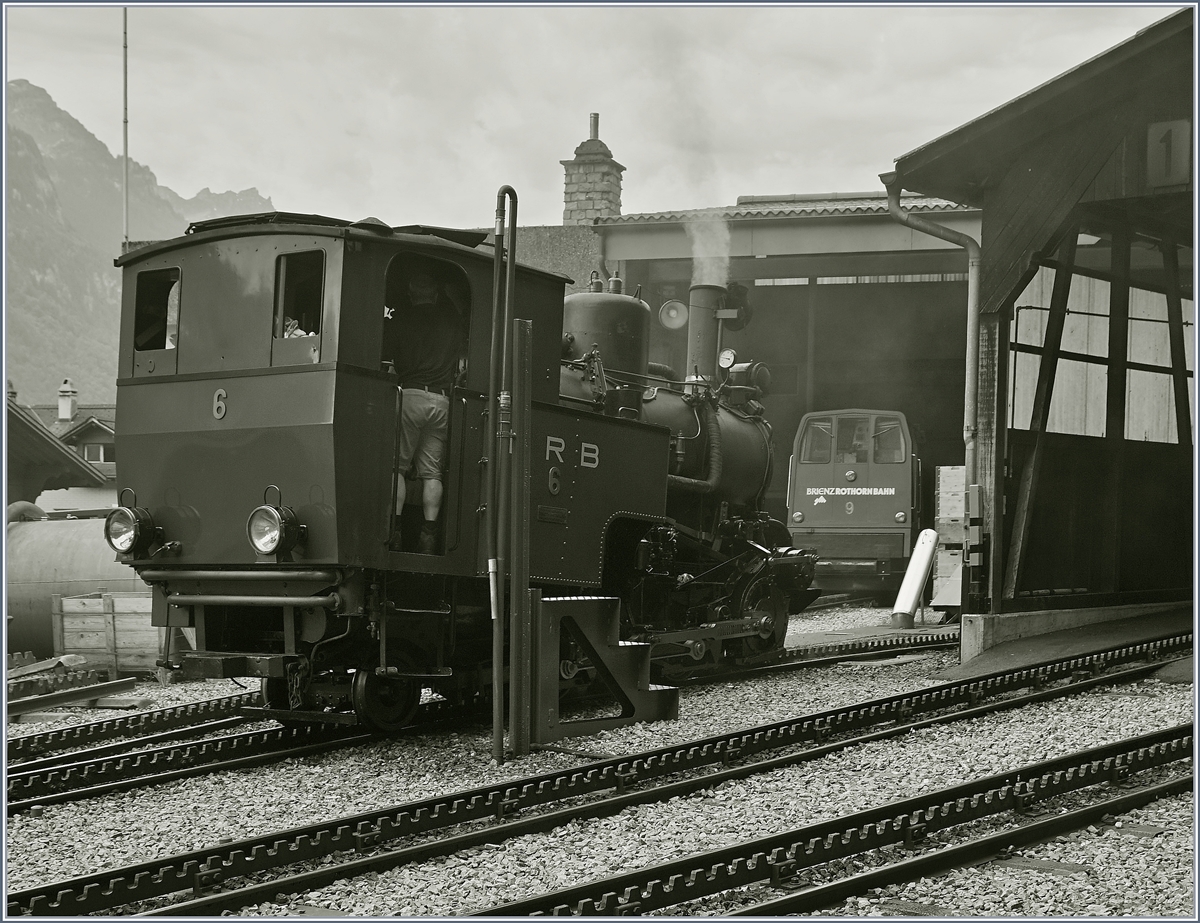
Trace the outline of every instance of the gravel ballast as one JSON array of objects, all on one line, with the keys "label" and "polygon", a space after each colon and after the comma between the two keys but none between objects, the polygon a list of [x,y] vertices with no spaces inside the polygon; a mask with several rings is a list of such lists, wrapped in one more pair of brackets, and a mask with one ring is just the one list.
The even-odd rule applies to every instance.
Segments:
[{"label": "gravel ballast", "polygon": [[[911,733],[661,804],[641,806],[614,816],[337,884],[248,909],[243,914],[292,915],[302,911],[374,916],[451,915],[816,822],[1110,741],[1193,720],[1192,686],[1149,681]],[[254,769],[199,777],[77,804],[47,806],[42,816],[18,815],[7,820],[7,889],[12,890],[300,825],[580,763],[578,756],[543,751],[499,767],[490,765],[490,728],[478,726],[457,732],[384,742]],[[1092,915],[1189,915],[1194,902],[1192,799],[1180,797],[1159,802],[1120,820],[1122,828],[1103,828],[1023,850],[1019,854],[1087,868],[1067,871],[992,865],[871,893],[826,912],[853,916],[906,915],[905,905],[930,906],[931,912],[967,916]],[[935,684],[934,675],[958,661],[952,650],[900,662],[861,661],[682,690],[679,721],[635,726],[562,742],[573,749],[617,756]],[[788,644],[796,644],[796,630],[826,631],[880,624],[889,614],[882,609],[817,610],[794,618]],[[159,687],[165,693],[210,698],[239,691],[225,680],[202,684],[203,694],[179,686]],[[720,915],[740,903],[733,899],[698,902],[673,912]],[[15,725],[18,733],[36,733],[43,725]],[[752,898],[767,900],[775,894],[760,888]]]}]

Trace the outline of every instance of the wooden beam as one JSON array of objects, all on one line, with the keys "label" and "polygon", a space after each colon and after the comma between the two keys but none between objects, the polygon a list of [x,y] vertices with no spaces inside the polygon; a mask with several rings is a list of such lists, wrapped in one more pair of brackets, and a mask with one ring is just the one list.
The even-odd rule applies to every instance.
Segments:
[{"label": "wooden beam", "polygon": [[[1084,363],[1107,366],[1108,361],[1106,356],[1097,356],[1059,349],[1059,358]],[[1136,370],[1156,374],[1173,375],[1173,368],[1169,366],[1163,366],[1131,361],[1127,361],[1126,366],[1127,370]],[[1012,345],[1013,351],[1040,356],[1043,351],[1042,347],[1029,344],[1017,343]],[[1185,380],[1193,376],[1193,371],[1184,369],[1183,376]],[[1139,322],[1152,322],[1148,319],[1139,318]],[[1107,318],[1107,314],[1101,316]]]},{"label": "wooden beam", "polygon": [[1177,248],[1173,242],[1165,241],[1161,244],[1165,276],[1171,364],[1178,442],[1182,446],[1190,446],[1192,442],[1192,428],[1186,364]]},{"label": "wooden beam", "polygon": [[1122,527],[1121,469],[1125,436],[1128,363],[1129,311],[1129,267],[1131,255],[1131,236],[1127,228],[1114,231],[1111,252],[1113,281],[1110,285],[1105,439],[1107,448],[1106,454],[1105,495],[1107,513],[1101,550],[1100,589],[1105,592],[1117,592],[1120,588],[1120,550]]},{"label": "wooden beam", "polygon": [[1071,227],[1060,246],[1059,257],[1060,268],[1056,270],[1033,403],[1030,430],[1036,434],[1033,450],[1024,464],[1017,492],[1003,590],[1003,599],[1015,599],[1018,588],[1028,542],[1033,506],[1044,446],[1044,440],[1052,399],[1070,290],[1077,238],[1077,233]]}]

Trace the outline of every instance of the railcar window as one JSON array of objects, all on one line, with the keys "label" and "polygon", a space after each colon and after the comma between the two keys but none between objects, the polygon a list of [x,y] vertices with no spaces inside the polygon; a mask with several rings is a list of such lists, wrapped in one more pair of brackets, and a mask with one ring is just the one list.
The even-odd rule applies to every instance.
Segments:
[{"label": "railcar window", "polygon": [[324,250],[315,250],[280,255],[276,261],[275,307],[273,322],[273,335],[277,340],[320,335],[323,300],[324,266]]},{"label": "railcar window", "polygon": [[869,444],[869,418],[865,416],[847,416],[838,418],[836,437],[836,463],[864,463],[868,462]]},{"label": "railcar window", "polygon": [[810,419],[806,425],[802,439],[800,456],[802,463],[825,464],[831,462],[833,425],[832,418],[828,417]]},{"label": "railcar window", "polygon": [[905,462],[905,442],[899,418],[881,416],[876,418],[874,438],[873,461],[878,464],[898,464]]},{"label": "railcar window", "polygon": [[177,344],[180,301],[180,270],[175,268],[138,273],[136,287],[134,345],[137,351],[175,349]]}]

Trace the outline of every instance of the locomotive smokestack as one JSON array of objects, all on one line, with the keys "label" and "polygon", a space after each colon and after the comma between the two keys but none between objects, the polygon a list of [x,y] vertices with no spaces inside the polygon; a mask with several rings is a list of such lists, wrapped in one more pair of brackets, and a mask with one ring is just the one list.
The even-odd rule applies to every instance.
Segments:
[{"label": "locomotive smokestack", "polygon": [[715,378],[719,322],[716,313],[724,304],[727,291],[724,286],[712,284],[695,284],[690,287],[689,300],[687,367],[685,376],[688,381]]}]

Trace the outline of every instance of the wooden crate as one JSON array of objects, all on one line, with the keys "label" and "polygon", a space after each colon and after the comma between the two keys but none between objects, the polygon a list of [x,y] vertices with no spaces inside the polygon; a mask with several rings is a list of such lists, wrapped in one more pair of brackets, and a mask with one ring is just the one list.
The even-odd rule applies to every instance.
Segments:
[{"label": "wooden crate", "polygon": [[166,629],[151,626],[151,594],[149,588],[144,592],[108,592],[69,597],[53,596],[52,623],[55,655],[78,654],[85,657],[93,669],[108,669],[112,678],[122,674],[156,673],[156,661],[160,658]]},{"label": "wooden crate", "polygon": [[934,563],[934,574],[933,578],[934,596],[936,596],[955,573],[956,568],[962,563],[962,550],[947,548],[938,546]]},{"label": "wooden crate", "polygon": [[965,499],[966,487],[964,466],[938,466],[936,472],[935,520],[965,520]]}]

